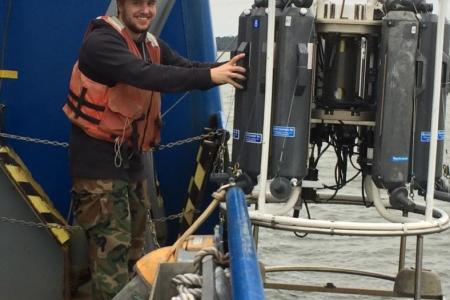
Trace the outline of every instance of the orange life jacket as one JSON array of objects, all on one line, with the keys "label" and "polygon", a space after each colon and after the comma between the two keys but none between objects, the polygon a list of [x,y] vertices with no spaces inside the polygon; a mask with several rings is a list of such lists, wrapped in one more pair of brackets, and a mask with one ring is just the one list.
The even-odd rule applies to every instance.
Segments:
[{"label": "orange life jacket", "polygon": [[[89,136],[121,145],[124,142],[132,143],[140,151],[148,151],[151,147],[160,142],[161,117],[160,112],[161,100],[159,92],[151,91],[138,88],[122,83],[118,83],[112,88],[94,81],[85,76],[80,70],[77,62],[73,68],[70,85],[68,100],[63,109],[70,121],[84,130]],[[135,43],[128,33],[120,20],[114,17],[100,17],[118,31],[125,40],[131,53],[142,59],[141,55]],[[146,47],[153,64],[160,64],[160,48],[155,37],[148,32],[146,39]]]}]

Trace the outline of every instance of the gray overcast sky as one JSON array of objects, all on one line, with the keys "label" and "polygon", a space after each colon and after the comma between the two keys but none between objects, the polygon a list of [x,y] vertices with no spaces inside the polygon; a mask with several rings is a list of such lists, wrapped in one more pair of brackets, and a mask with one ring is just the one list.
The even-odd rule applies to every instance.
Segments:
[{"label": "gray overcast sky", "polygon": [[224,36],[237,35],[238,27],[238,22],[239,16],[245,8],[250,8],[254,1],[252,0],[210,0],[210,4],[212,16],[212,20],[214,28],[214,32],[215,36]]},{"label": "gray overcast sky", "polygon": [[[238,30],[238,20],[239,16],[244,9],[250,8],[254,1],[255,0],[210,0],[210,3],[215,36],[225,36],[236,35]],[[349,3],[354,2],[365,3],[367,0],[351,0],[346,2]],[[427,3],[433,3],[435,7],[437,7],[437,0],[428,0]],[[343,0],[330,0],[338,3]],[[448,8],[448,11],[450,11],[450,4],[447,4]]]}]

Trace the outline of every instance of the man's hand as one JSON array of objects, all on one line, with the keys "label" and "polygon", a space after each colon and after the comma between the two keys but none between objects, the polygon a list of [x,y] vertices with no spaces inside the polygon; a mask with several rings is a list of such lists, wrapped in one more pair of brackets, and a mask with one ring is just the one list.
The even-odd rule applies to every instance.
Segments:
[{"label": "man's hand", "polygon": [[230,61],[218,67],[213,68],[210,70],[211,74],[211,78],[214,83],[219,84],[223,84],[227,83],[232,85],[236,88],[242,89],[243,87],[238,83],[234,80],[246,80],[246,77],[242,74],[245,74],[246,70],[245,68],[236,65],[237,62],[245,57],[244,52],[233,57]]}]

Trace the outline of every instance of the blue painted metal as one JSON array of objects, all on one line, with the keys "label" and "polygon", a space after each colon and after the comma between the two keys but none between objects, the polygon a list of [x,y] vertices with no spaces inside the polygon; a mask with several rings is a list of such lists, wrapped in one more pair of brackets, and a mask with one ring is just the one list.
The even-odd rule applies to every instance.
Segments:
[{"label": "blue painted metal", "polygon": [[[19,71],[19,80],[3,80],[0,96],[0,103],[6,105],[5,120],[3,130],[8,133],[61,141],[68,141],[69,124],[61,109],[66,100],[71,70],[76,59],[83,35],[89,20],[105,13],[110,2],[109,0],[46,0],[0,0],[0,42],[5,37],[6,9],[10,1],[12,5],[11,16],[6,42],[5,48],[4,68]],[[67,149],[8,140],[16,152],[20,155],[35,178],[43,187],[63,215],[68,211],[70,184],[67,160],[68,156]]]},{"label": "blue painted metal", "polygon": [[[4,69],[19,70],[19,80],[3,80],[0,92],[0,104],[6,105],[5,121],[2,130],[8,133],[68,142],[69,124],[61,109],[66,100],[69,79],[72,67],[77,58],[81,41],[89,20],[105,13],[111,0],[0,0],[0,48],[5,35],[7,4],[12,3],[12,11],[6,42]],[[164,29],[162,36],[176,51],[190,59],[201,61],[214,61],[216,52],[214,39],[212,34],[208,0],[197,0],[193,6],[192,0],[177,1]],[[24,161],[37,181],[41,184],[55,204],[56,208],[65,215],[68,211],[70,191],[70,183],[68,167],[68,154],[66,149],[8,140]],[[220,110],[220,102],[218,88],[207,92],[193,92],[165,117],[162,141],[164,143],[200,134],[207,123],[208,116]],[[190,176],[194,173],[196,151],[199,144],[191,144],[174,149],[166,150],[156,154],[160,181],[163,194],[166,200],[168,213],[179,213],[187,191]],[[163,111],[173,104],[180,95],[174,94],[164,96]],[[170,235],[175,236],[176,226],[171,226]]]},{"label": "blue painted metal", "polygon": [[[161,34],[161,38],[180,54],[192,60],[215,62],[216,51],[215,42],[212,31],[209,2],[208,0],[178,0],[175,4],[164,28]],[[176,214],[182,210],[187,193],[190,177],[195,172],[195,159],[199,143],[193,143],[159,152],[155,154],[158,174],[160,180],[162,194],[165,200],[167,214]],[[208,126],[208,117],[221,110],[220,105],[219,90],[216,88],[205,92],[197,91],[192,92],[163,118],[162,144],[201,134],[204,127]],[[165,94],[162,103],[163,112],[173,105],[183,94]],[[168,244],[172,243],[177,235],[179,222],[170,222],[168,226]]]},{"label": "blue painted metal", "polygon": [[231,261],[231,275],[232,297],[235,300],[248,300],[265,299],[263,285],[255,248],[247,206],[244,193],[240,188],[234,187],[227,191],[226,198],[227,208],[228,240],[229,250]]}]

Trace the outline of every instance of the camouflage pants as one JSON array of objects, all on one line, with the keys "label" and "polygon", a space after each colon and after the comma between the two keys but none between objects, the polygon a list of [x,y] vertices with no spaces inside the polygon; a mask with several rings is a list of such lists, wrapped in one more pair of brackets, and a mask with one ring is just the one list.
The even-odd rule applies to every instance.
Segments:
[{"label": "camouflage pants", "polygon": [[86,232],[89,250],[89,265],[91,270],[93,299],[111,299],[129,282],[129,263],[137,260],[143,255],[144,234],[147,216],[148,203],[144,196],[142,184],[131,183],[119,180],[97,180],[74,178],[73,183],[72,194],[75,220]]}]

